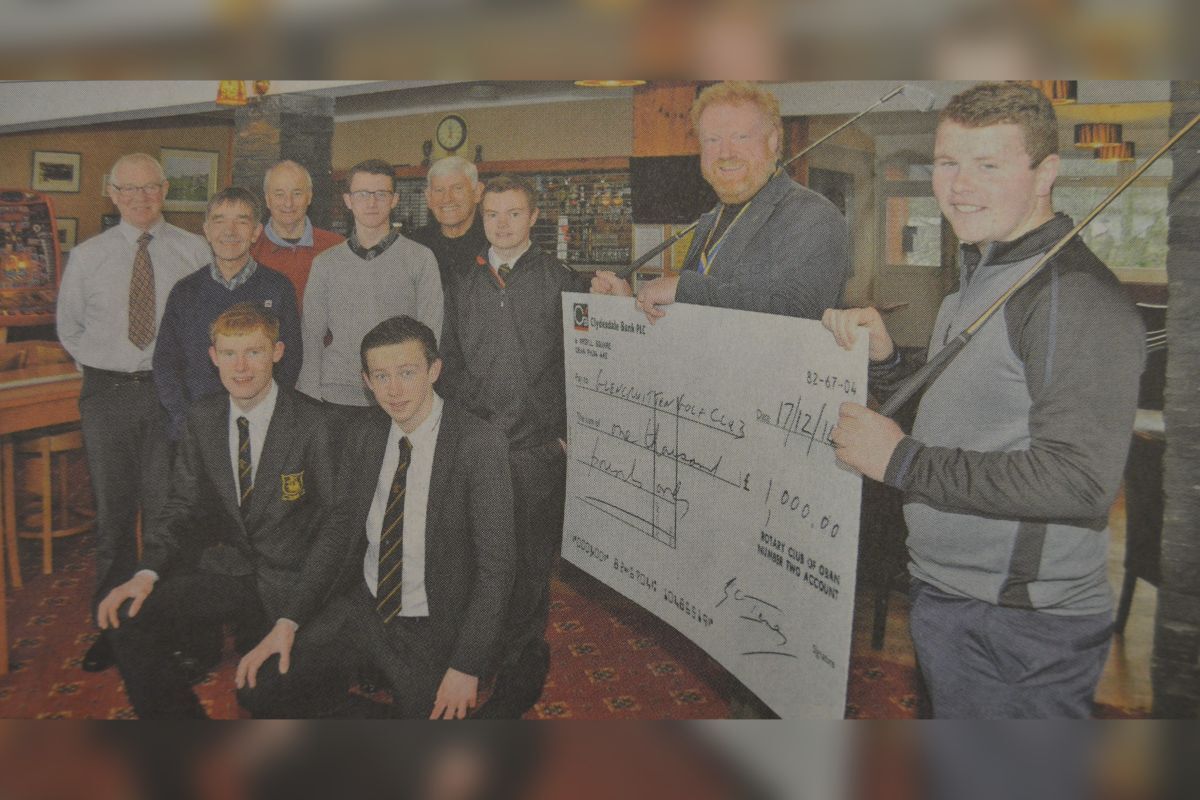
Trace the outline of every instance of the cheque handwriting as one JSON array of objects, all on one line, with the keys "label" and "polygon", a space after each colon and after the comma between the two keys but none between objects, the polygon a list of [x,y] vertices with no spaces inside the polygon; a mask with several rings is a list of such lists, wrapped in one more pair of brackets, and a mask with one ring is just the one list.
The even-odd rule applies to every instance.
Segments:
[{"label": "cheque handwriting", "polygon": [[[778,648],[788,644],[788,637],[783,629],[783,611],[776,605],[743,589],[738,583],[739,578],[735,576],[727,581],[723,586],[723,595],[713,608],[720,607],[728,601],[733,601],[732,606],[739,618],[771,632],[774,641],[771,646]],[[774,655],[797,658],[794,654],[775,649],[743,651],[745,656]]]}]

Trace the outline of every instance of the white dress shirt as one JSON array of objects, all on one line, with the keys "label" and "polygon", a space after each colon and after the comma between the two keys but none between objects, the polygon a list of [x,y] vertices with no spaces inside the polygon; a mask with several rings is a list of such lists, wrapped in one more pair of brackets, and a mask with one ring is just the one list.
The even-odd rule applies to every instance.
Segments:
[{"label": "white dress shirt", "polygon": [[240,498],[238,461],[239,445],[239,435],[237,425],[238,417],[243,416],[248,419],[251,456],[251,486],[257,486],[256,478],[263,448],[270,422],[272,418],[278,395],[278,385],[272,380],[268,393],[254,408],[247,412],[241,410],[231,397],[229,403],[229,417],[228,432],[234,490],[234,494]]},{"label": "white dress shirt", "polygon": [[498,268],[503,265],[508,265],[510,268],[515,266],[516,262],[529,250],[532,245],[531,240],[526,240],[524,246],[515,254],[507,258],[501,258],[496,251],[494,247],[489,247],[488,252],[488,256],[489,264],[493,272],[498,274]]},{"label": "white dress shirt", "polygon": [[[152,369],[153,343],[143,350],[136,348],[128,339],[129,286],[141,231],[126,221],[81,243],[70,253],[59,290],[56,322],[59,339],[78,364],[111,371],[130,372]],[[176,281],[212,262],[212,253],[205,239],[160,220],[148,231],[153,237],[148,246],[155,281],[156,323],[160,325],[168,296]]]},{"label": "white dress shirt", "polygon": [[373,500],[366,522],[367,548],[363,566],[364,579],[372,595],[377,595],[379,546],[385,510],[400,454],[399,442],[402,435],[408,438],[412,448],[406,478],[403,525],[403,556],[400,617],[428,617],[428,600],[425,588],[425,542],[427,509],[434,453],[443,409],[443,400],[434,393],[433,404],[428,417],[412,434],[406,434],[393,420]]}]

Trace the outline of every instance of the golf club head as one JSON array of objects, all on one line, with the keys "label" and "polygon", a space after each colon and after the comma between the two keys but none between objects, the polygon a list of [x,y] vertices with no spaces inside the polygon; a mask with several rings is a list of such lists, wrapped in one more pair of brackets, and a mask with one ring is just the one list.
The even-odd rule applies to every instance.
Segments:
[{"label": "golf club head", "polygon": [[927,112],[932,109],[935,101],[935,95],[922,87],[912,84],[905,84],[901,93],[910,104],[917,110],[923,112]]}]

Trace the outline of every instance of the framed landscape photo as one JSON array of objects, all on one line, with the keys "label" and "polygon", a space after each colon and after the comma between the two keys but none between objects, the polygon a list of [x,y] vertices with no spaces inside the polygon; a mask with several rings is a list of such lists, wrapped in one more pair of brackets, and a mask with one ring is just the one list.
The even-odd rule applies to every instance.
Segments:
[{"label": "framed landscape photo", "polygon": [[169,185],[163,208],[167,211],[204,211],[210,197],[217,191],[218,153],[214,151],[204,151],[161,148],[161,160]]},{"label": "framed landscape photo", "polygon": [[80,192],[81,154],[68,152],[34,151],[32,163],[31,188],[35,191],[60,192]]},{"label": "framed landscape photo", "polygon": [[77,238],[77,232],[78,218],[58,217],[56,221],[59,244],[61,252],[68,252],[75,246]]}]

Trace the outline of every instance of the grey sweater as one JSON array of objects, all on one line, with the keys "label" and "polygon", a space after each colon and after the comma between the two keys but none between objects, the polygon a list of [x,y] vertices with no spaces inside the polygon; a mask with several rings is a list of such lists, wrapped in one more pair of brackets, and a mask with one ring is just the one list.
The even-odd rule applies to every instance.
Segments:
[{"label": "grey sweater", "polygon": [[443,318],[443,293],[436,259],[429,249],[399,235],[387,249],[370,259],[364,259],[351,250],[349,242],[342,242],[315,257],[305,290],[301,324],[304,358],[296,388],[313,398],[346,405],[367,406],[373,402],[362,382],[359,349],[363,336],[380,322],[396,315],[409,315],[427,325],[440,336]]},{"label": "grey sweater", "polygon": [[[911,575],[948,592],[996,604],[1073,615],[1105,612],[1113,606],[1106,574],[1107,516],[1119,488],[1130,439],[1144,355],[1142,322],[1118,281],[1078,238],[1073,240],[997,313],[924,392],[911,435],[899,444],[888,466],[885,482],[904,491]],[[960,290],[944,299],[931,339],[930,355],[954,338],[1073,226],[1062,214],[1015,241],[990,245],[983,251],[963,246]],[[872,370],[885,389],[915,364],[900,364]]]}]

